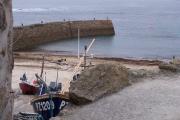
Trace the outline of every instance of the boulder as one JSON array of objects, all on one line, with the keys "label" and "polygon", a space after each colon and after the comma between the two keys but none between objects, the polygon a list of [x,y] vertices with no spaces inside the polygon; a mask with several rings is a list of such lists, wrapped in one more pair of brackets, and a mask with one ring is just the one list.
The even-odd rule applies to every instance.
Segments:
[{"label": "boulder", "polygon": [[165,63],[161,64],[160,63],[159,68],[160,70],[164,70],[173,72],[177,72],[179,70],[177,66],[177,65]]},{"label": "boulder", "polygon": [[100,64],[96,66],[85,70],[82,72],[79,79],[71,82],[69,92],[70,100],[75,104],[81,105],[89,103],[99,99],[107,95],[109,95],[120,90],[121,89],[129,85],[128,77],[128,73],[126,68],[118,64]]}]

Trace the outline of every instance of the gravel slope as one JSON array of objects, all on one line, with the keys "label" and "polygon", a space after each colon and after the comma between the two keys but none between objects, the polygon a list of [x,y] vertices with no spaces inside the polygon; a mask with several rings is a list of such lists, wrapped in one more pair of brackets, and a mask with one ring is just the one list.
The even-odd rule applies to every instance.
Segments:
[{"label": "gravel slope", "polygon": [[66,120],[180,120],[180,73],[179,75],[171,76],[162,76],[153,78],[149,78],[142,82],[137,83],[113,95],[100,100],[94,103],[75,110],[69,115],[63,117],[57,118],[56,117],[57,120],[61,119]]}]

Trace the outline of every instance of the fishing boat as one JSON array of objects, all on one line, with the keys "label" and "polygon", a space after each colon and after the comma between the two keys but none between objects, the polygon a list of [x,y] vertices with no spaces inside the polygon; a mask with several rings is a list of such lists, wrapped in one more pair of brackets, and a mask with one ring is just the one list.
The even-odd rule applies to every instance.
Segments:
[{"label": "fishing boat", "polygon": [[40,114],[45,119],[43,120],[48,120],[52,117],[56,117],[63,108],[68,104],[69,100],[70,99],[66,96],[62,94],[56,93],[51,93],[47,94],[44,95],[40,96],[39,96],[31,100],[31,105],[32,105],[35,112],[36,113]]},{"label": "fishing boat", "polygon": [[25,72],[21,78],[20,77],[21,83],[20,81],[19,86],[23,94],[33,95],[38,93],[39,89],[39,86],[31,84],[32,83],[28,82]]},{"label": "fishing boat", "polygon": [[30,83],[26,82],[23,82],[19,83],[20,88],[23,94],[34,95],[38,93],[39,89],[39,87],[37,86],[31,85]]},{"label": "fishing boat", "polygon": [[38,74],[35,74],[36,78],[37,79],[33,81],[36,82],[31,84],[30,82],[29,82],[27,78],[26,73],[23,74],[21,78],[20,76],[21,83],[20,81],[19,86],[23,94],[30,95],[32,95],[39,94],[41,85],[44,84],[44,80],[43,82],[42,77],[44,66],[44,61],[45,59],[43,55],[43,58],[41,70],[41,74],[39,77]]},{"label": "fishing boat", "polygon": [[39,114],[45,119],[43,120],[48,120],[52,117],[56,117],[63,108],[67,105],[69,101],[69,97],[68,97],[65,95],[60,93],[61,88],[61,84],[58,83],[58,70],[57,68],[57,73],[56,82],[51,82],[50,86],[49,87],[47,86],[45,81],[42,78],[43,71],[44,67],[44,59],[43,62],[41,71],[41,75],[35,74],[36,77],[40,86],[40,89],[39,96],[31,100],[31,105],[33,106],[34,112]]}]

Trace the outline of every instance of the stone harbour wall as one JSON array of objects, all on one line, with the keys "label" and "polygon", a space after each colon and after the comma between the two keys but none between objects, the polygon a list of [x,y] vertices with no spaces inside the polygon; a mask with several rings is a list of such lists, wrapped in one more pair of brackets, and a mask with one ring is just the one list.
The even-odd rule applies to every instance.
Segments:
[{"label": "stone harbour wall", "polygon": [[94,36],[114,35],[115,33],[112,21],[110,20],[87,20],[85,21],[76,21],[58,22],[54,22],[43,24],[37,24],[26,26],[24,26],[14,27],[14,45],[13,49],[16,50],[24,50],[31,49],[37,45],[38,45],[49,42],[66,39],[73,38],[77,37],[78,33],[78,27],[80,30],[80,36],[82,37],[86,37],[90,36],[94,37]]}]

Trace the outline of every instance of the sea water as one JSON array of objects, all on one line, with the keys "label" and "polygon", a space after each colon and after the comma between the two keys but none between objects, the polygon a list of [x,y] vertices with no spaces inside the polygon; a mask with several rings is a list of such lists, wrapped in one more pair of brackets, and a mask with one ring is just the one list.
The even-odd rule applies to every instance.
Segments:
[{"label": "sea water", "polygon": [[[180,56],[180,0],[13,0],[14,26],[31,24],[40,23],[41,21],[48,22],[54,21],[73,20],[78,20],[101,19],[112,19],[115,28],[116,36],[108,36],[96,37],[96,41],[90,50],[89,54],[93,54],[97,56],[116,57],[123,57],[146,58],[151,58],[155,59],[162,58],[170,58],[173,56]],[[58,42],[50,43],[42,45],[37,47],[37,49],[43,49],[51,51],[64,51],[73,54],[77,54],[77,39],[71,39],[69,40],[62,40]],[[83,51],[83,46],[89,44],[93,38],[80,38],[81,54]]]}]

